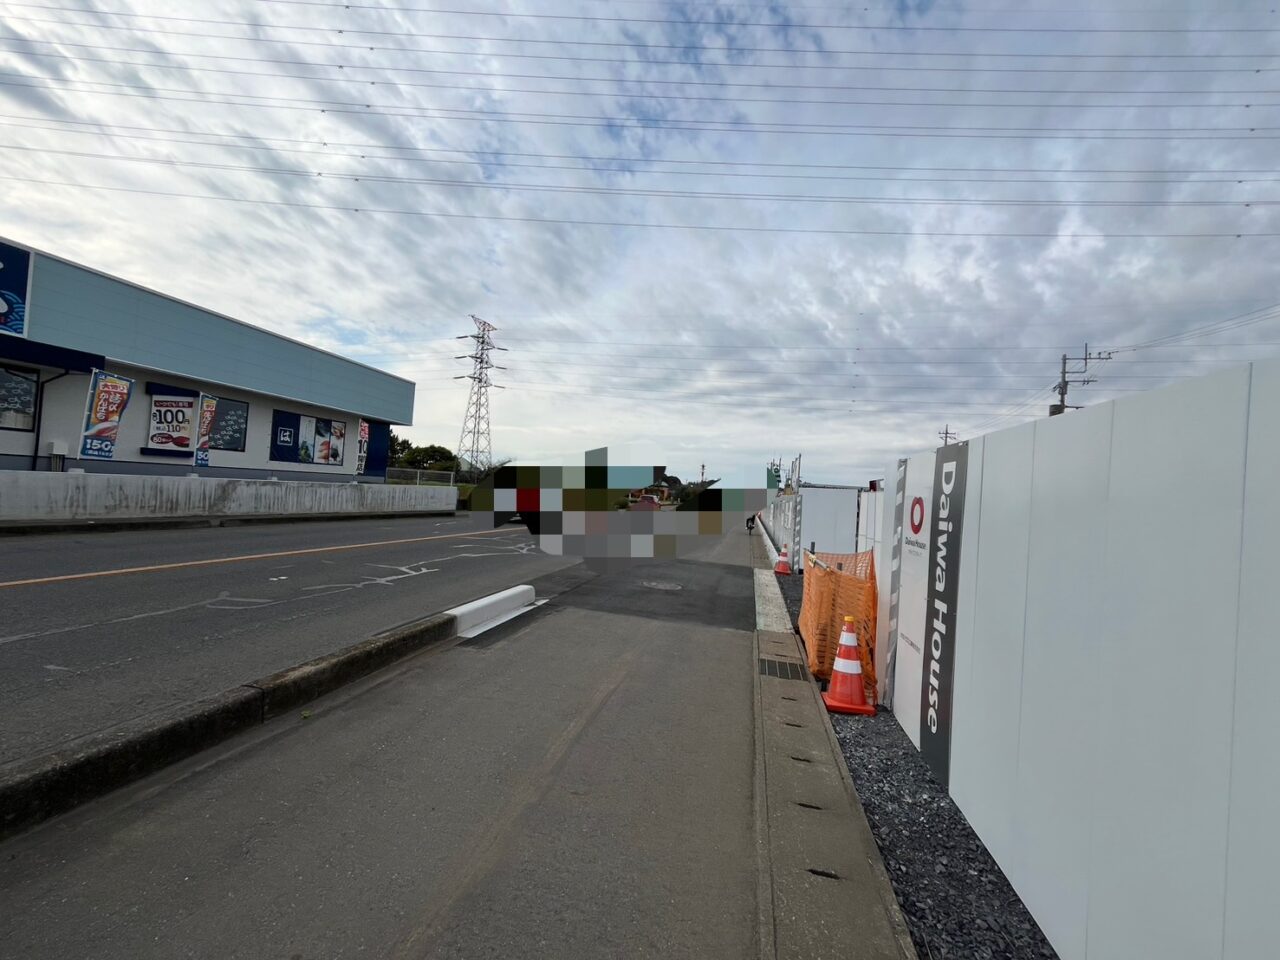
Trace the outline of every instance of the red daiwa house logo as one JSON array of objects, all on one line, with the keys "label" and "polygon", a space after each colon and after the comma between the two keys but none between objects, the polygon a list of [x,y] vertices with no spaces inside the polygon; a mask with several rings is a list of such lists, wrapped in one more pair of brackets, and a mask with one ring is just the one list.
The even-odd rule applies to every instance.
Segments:
[{"label": "red daiwa house logo", "polygon": [[912,501],[910,509],[910,525],[913,535],[919,535],[923,527],[925,518],[925,506],[923,497],[915,497]]}]

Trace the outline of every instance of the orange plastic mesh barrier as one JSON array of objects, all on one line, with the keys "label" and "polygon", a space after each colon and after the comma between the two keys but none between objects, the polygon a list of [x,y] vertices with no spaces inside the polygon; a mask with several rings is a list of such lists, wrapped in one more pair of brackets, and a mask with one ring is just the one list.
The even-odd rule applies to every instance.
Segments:
[{"label": "orange plastic mesh barrier", "polygon": [[876,682],[874,661],[877,609],[877,595],[873,554],[870,550],[855,554],[812,554],[806,551],[804,555],[804,590],[799,623],[800,632],[805,645],[810,673],[824,681],[830,678],[844,616],[854,616],[868,704],[875,703]]},{"label": "orange plastic mesh barrier", "polygon": [[813,554],[816,558],[826,564],[834,570],[865,579],[874,579],[873,551],[864,551],[860,553],[840,554],[836,553],[820,552]]}]

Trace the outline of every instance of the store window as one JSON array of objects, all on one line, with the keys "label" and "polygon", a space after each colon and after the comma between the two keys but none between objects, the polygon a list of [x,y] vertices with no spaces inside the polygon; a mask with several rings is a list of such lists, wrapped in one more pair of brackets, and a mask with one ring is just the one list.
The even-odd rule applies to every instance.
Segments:
[{"label": "store window", "polygon": [[39,375],[37,371],[0,365],[0,429],[24,431],[34,431],[37,390]]}]

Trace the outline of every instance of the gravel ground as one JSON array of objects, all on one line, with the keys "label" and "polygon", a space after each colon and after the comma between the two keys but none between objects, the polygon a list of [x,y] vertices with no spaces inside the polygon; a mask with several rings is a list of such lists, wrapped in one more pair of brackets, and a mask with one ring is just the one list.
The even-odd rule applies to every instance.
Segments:
[{"label": "gravel ground", "polygon": [[[1057,956],[1009,882],[949,796],[942,789],[890,711],[882,707],[875,718],[832,716],[833,726],[921,960],[1057,960]],[[802,589],[802,577],[777,577],[794,624],[798,616]]]}]

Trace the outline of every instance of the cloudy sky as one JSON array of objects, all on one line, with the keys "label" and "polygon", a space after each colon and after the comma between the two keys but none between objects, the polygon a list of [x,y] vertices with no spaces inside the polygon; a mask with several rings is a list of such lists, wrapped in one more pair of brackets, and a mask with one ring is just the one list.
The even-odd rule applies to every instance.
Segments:
[{"label": "cloudy sky", "polygon": [[1087,404],[1278,351],[1280,220],[1280,21],[1268,3],[1108,0],[745,4],[627,0],[53,0],[0,3],[0,234],[409,377],[419,384],[412,439],[456,446],[466,395],[464,341],[473,313],[495,323],[503,346],[493,403],[494,454],[534,462],[605,444],[664,450],[671,470],[756,483],[765,460],[803,452],[807,480],[859,483],[883,474],[895,457],[935,446],[944,424],[966,437],[1044,415],[1063,351],[1119,350],[1071,399]]}]

